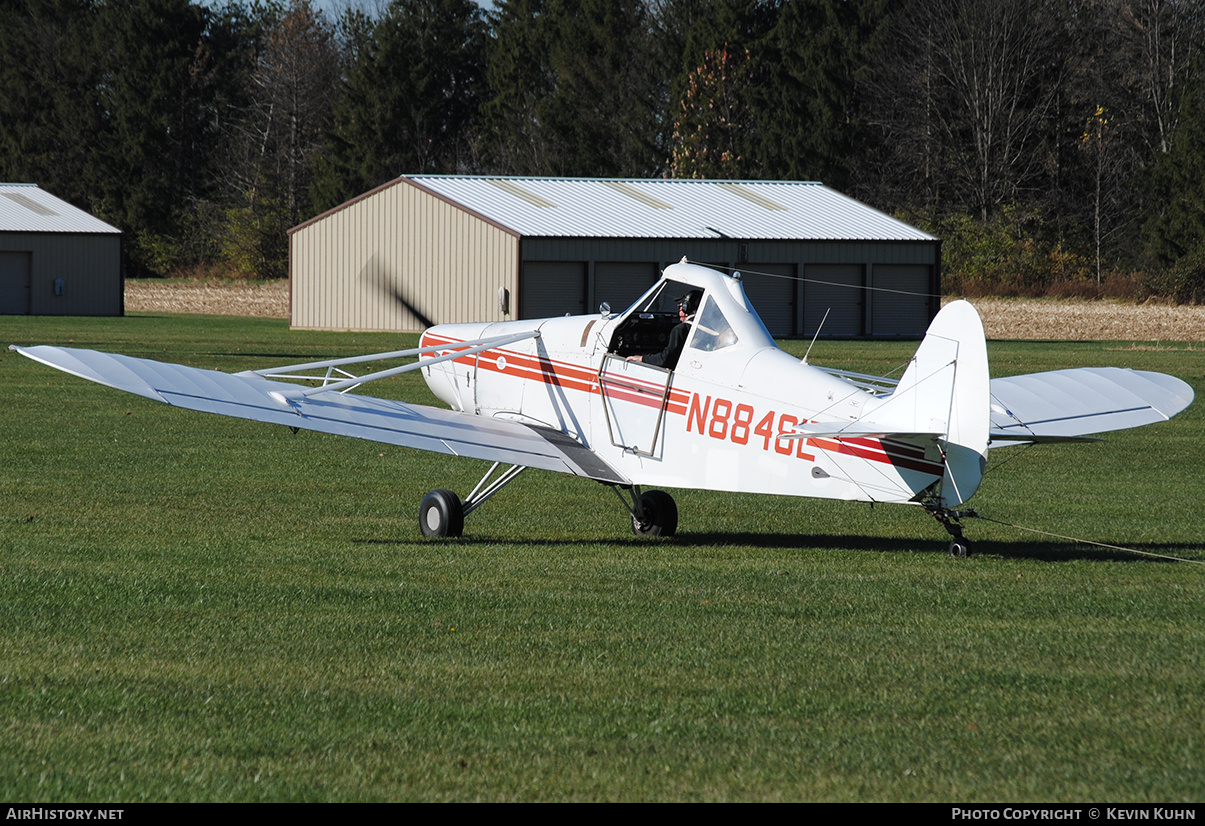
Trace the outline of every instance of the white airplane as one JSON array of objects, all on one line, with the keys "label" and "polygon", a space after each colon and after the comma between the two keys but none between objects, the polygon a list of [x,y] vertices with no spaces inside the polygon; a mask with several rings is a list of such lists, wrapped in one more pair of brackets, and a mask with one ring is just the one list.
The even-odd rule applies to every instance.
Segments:
[{"label": "white airplane", "polygon": [[[660,281],[624,312],[521,321],[435,325],[422,334],[419,348],[230,374],[93,351],[44,346],[10,348],[73,375],[179,407],[491,461],[493,465],[464,501],[450,490],[433,490],[422,499],[418,523],[427,536],[459,536],[466,517],[529,466],[584,477],[612,487],[630,513],[636,535],[674,535],[679,520],[675,503],[664,487],[913,504],[933,514],[951,534],[949,553],[966,557],[970,549],[959,520],[973,512],[956,510],[974,494],[984,473],[989,448],[1027,443],[1083,440],[1087,435],[1165,421],[1186,408],[1195,396],[1188,384],[1168,375],[1114,368],[1080,368],[990,380],[983,323],[969,302],[955,301],[939,312],[899,381],[816,367],[779,350],[744,293],[738,273],[729,275],[684,261],[666,268]],[[351,393],[364,384],[416,368],[450,411]],[[419,360],[357,377],[348,366],[417,356]],[[675,365],[655,366],[670,340],[686,337]],[[678,311],[683,301],[694,314],[683,322]]]}]

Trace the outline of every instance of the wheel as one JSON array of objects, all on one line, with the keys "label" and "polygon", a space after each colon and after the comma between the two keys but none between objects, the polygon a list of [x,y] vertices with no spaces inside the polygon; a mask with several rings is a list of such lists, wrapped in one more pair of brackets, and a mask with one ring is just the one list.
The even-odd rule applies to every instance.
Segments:
[{"label": "wheel", "polygon": [[462,505],[457,495],[450,490],[438,489],[430,492],[424,497],[420,506],[419,522],[422,533],[429,537],[459,537],[463,531],[464,517]]},{"label": "wheel", "polygon": [[675,500],[668,493],[658,490],[653,490],[642,493],[641,504],[645,519],[642,523],[633,515],[632,522],[633,532],[639,536],[673,536],[677,530],[678,516]]},{"label": "wheel", "polygon": [[971,556],[971,547],[969,542],[962,538],[954,538],[949,542],[948,550],[951,557],[958,558],[966,558]]}]

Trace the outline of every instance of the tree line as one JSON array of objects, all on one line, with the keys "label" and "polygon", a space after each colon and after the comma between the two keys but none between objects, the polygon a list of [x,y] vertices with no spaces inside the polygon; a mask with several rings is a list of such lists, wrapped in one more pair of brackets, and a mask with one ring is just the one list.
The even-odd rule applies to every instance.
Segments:
[{"label": "tree line", "polygon": [[124,230],[129,275],[209,274],[278,278],[287,273],[287,228],[400,175],[421,173],[818,180],[942,237],[947,290],[971,294],[1160,294],[1184,301],[1205,300],[1205,75],[1202,71],[1205,0],[501,0],[486,9],[471,0],[395,0],[330,16],[305,0],[232,0],[213,6],[187,0],[0,0],[0,180],[34,182]]}]

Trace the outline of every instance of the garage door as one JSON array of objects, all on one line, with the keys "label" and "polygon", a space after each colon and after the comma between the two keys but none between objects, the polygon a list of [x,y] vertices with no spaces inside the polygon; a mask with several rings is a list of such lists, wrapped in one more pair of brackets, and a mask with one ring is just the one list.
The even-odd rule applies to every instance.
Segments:
[{"label": "garage door", "polygon": [[659,274],[657,265],[653,263],[611,262],[596,262],[595,267],[595,299],[590,306],[589,311],[597,309],[605,300],[614,312],[620,312],[628,307],[657,281]]},{"label": "garage door", "polygon": [[520,318],[527,319],[586,314],[586,264],[582,262],[524,262],[520,290]]},{"label": "garage door", "polygon": [[772,335],[779,337],[788,337],[796,334],[796,297],[797,293],[796,264],[758,264],[749,266],[751,271],[742,273],[742,285],[748,298]]},{"label": "garage door", "polygon": [[0,252],[0,314],[26,314],[30,313],[31,265],[32,254],[28,252]]},{"label": "garage door", "polygon": [[[808,337],[815,335],[824,319],[821,337],[835,337],[858,336],[863,334],[863,264],[810,264],[805,267],[804,278],[804,329],[800,331],[803,336]],[[829,316],[824,321],[826,310]]]},{"label": "garage door", "polygon": [[876,288],[870,295],[872,323],[871,334],[875,336],[922,336],[929,323],[930,291],[930,267],[926,265],[895,265],[875,264],[872,270],[872,286]]}]

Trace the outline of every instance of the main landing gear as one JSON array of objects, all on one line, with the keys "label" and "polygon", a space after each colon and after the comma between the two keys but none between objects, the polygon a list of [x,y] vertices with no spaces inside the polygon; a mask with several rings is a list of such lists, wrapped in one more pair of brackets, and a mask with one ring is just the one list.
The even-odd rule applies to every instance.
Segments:
[{"label": "main landing gear", "polygon": [[[419,511],[419,524],[421,532],[428,537],[457,537],[462,535],[465,518],[518,476],[526,467],[515,465],[498,474],[501,463],[494,463],[463,503],[453,491],[445,489],[432,490],[423,497]],[[623,487],[611,485],[631,515],[632,531],[640,537],[672,536],[676,531],[678,520],[676,503],[670,494],[659,490],[641,492],[638,486]]]},{"label": "main landing gear", "polygon": [[519,475],[527,467],[514,465],[494,477],[502,463],[495,462],[463,503],[454,492],[444,489],[433,490],[424,497],[420,505],[419,522],[422,533],[429,537],[457,537],[462,535],[465,518]]},{"label": "main landing gear", "polygon": [[614,490],[631,514],[633,533],[640,537],[673,536],[676,532],[678,517],[676,503],[670,494],[660,490],[641,492],[639,486],[624,488],[613,486]]},{"label": "main landing gear", "polygon": [[465,515],[463,506],[457,495],[452,491],[444,489],[437,489],[426,494],[421,502],[419,520],[422,533],[429,537],[457,537],[462,535]]}]

